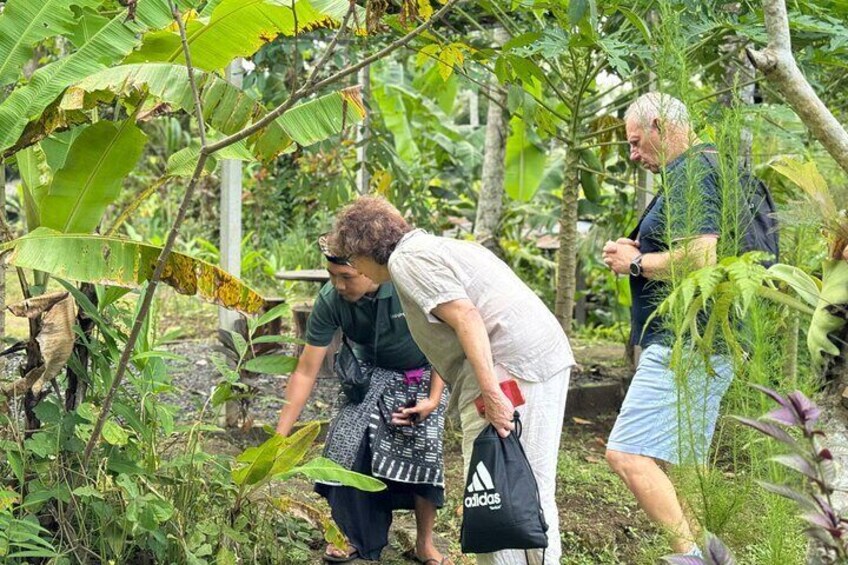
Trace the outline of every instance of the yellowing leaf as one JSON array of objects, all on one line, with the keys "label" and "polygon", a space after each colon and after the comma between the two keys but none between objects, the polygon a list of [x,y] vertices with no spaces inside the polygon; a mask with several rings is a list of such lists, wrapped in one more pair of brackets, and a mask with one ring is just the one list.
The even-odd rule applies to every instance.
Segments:
[{"label": "yellowing leaf", "polygon": [[[62,234],[46,228],[39,228],[31,234],[0,246],[0,253],[10,252],[7,262],[20,267],[45,271],[59,278],[138,289],[150,278],[162,248],[124,239],[84,234]],[[182,294],[193,295],[222,306],[248,313],[257,313],[264,304],[264,299],[241,281],[217,267],[186,255],[174,252],[169,255],[161,280]]]},{"label": "yellowing leaf", "polygon": [[454,66],[461,66],[464,61],[464,56],[458,44],[454,43],[444,47],[439,55],[439,73],[443,80],[447,81],[454,71]]},{"label": "yellowing leaf", "polygon": [[389,171],[381,170],[376,172],[372,175],[371,182],[372,191],[377,194],[386,197],[388,197],[391,184],[393,177]]},{"label": "yellowing leaf", "polygon": [[429,20],[432,16],[434,11],[432,6],[428,0],[418,0],[418,13],[420,18],[425,21]]}]

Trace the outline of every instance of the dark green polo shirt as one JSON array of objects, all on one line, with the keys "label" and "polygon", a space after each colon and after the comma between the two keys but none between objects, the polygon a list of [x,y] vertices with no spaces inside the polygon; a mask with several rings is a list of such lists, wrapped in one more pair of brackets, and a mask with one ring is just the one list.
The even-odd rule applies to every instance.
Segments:
[{"label": "dark green polo shirt", "polygon": [[[321,289],[315,302],[307,324],[306,341],[309,345],[323,347],[329,345],[337,329],[341,329],[352,345],[358,359],[386,369],[404,370],[422,367],[428,362],[410,334],[400,301],[392,283],[385,283],[380,286],[374,296],[366,296],[355,303],[346,302],[337,292],[330,282]],[[375,360],[375,333],[377,337]]]}]

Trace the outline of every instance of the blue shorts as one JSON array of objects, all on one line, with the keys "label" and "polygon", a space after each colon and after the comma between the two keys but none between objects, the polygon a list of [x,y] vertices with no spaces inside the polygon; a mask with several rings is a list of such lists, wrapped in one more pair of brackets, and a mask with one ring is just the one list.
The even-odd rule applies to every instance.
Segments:
[{"label": "blue shorts", "polygon": [[607,443],[607,449],[627,453],[647,456],[674,464],[689,463],[705,464],[717,420],[721,401],[733,378],[733,371],[728,359],[723,356],[714,356],[709,360],[714,374],[707,374],[702,356],[685,353],[677,376],[670,368],[671,348],[656,344],[648,346],[641,354],[637,369]]}]

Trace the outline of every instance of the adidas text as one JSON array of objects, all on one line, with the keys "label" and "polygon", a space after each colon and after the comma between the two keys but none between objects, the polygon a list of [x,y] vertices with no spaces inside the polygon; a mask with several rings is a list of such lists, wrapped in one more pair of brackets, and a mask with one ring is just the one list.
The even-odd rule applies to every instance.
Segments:
[{"label": "adidas text", "polygon": [[475,493],[466,497],[464,501],[464,506],[468,508],[473,508],[483,506],[487,506],[492,510],[496,510],[500,508],[501,504],[501,497],[499,493]]}]

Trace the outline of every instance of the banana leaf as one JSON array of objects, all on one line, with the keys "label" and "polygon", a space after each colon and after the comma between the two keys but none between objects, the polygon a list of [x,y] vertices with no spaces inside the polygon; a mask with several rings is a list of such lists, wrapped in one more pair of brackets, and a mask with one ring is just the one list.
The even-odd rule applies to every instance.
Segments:
[{"label": "banana leaf", "polygon": [[[358,87],[350,87],[295,106],[268,126],[247,140],[248,149],[260,160],[267,161],[282,153],[294,150],[293,141],[304,146],[323,140],[340,132],[343,126],[355,124],[363,119],[365,112]],[[67,91],[60,106],[66,110],[89,108],[101,101],[111,101],[104,94],[131,98],[145,91],[175,109],[193,111],[194,104],[186,67],[167,63],[122,65],[93,74]],[[205,121],[217,131],[227,135],[234,133],[265,116],[267,112],[263,105],[248,94],[212,73],[198,72],[194,76],[200,92]]]},{"label": "banana leaf", "polygon": [[96,229],[107,207],[113,203],[120,193],[122,180],[135,166],[142,152],[147,137],[129,119],[122,122],[100,121],[85,129],[73,142],[64,161],[64,166],[56,172],[47,192],[38,204],[42,226],[67,233],[91,233]]},{"label": "banana leaf", "polygon": [[20,70],[33,55],[33,47],[39,42],[57,35],[67,33],[75,26],[75,16],[71,6],[83,8],[97,6],[103,0],[43,0],[36,2],[29,0],[8,0],[0,17],[0,88],[16,81],[20,74]]},{"label": "banana leaf", "polygon": [[542,180],[543,173],[545,169],[546,155],[531,139],[529,128],[522,118],[515,116],[510,121],[511,132],[507,140],[505,152],[505,190],[511,199],[524,202],[529,202],[535,194]]},{"label": "banana leaf", "polygon": [[45,153],[39,145],[34,145],[19,152],[16,156],[16,161],[21,177],[20,192],[26,219],[28,232],[40,227],[40,204],[47,192],[52,176]]},{"label": "banana leaf", "polygon": [[[200,144],[199,140],[193,140],[189,146],[171,155],[168,160],[165,175],[175,177],[190,177],[193,173],[200,155]],[[248,150],[243,140],[215,152],[214,158],[210,157],[206,164],[206,168],[208,172],[214,171],[217,164],[217,159],[230,159],[246,161],[252,160],[253,156]]]},{"label": "banana leaf", "polygon": [[[122,239],[83,234],[64,234],[41,226],[30,234],[0,246],[0,253],[8,254],[7,261],[14,266],[46,272],[58,278],[129,288],[139,288],[150,279],[161,251],[160,247]],[[210,264],[180,253],[172,252],[168,258],[162,280],[181,294],[191,295],[224,307],[249,314],[257,313],[263,305],[263,298],[237,278]]]},{"label": "banana leaf", "polygon": [[[199,69],[209,71],[222,69],[237,57],[250,57],[265,44],[271,42],[280,34],[291,36],[295,34],[295,22],[291,0],[222,0],[214,7],[209,18],[186,18],[186,34],[193,66]],[[152,62],[164,62],[185,63],[182,45],[178,30],[173,25],[171,29],[151,32],[145,35],[141,48],[126,57],[125,63]],[[338,26],[349,5],[348,0],[336,0],[324,7],[324,12],[317,11],[308,0],[295,0],[294,9],[297,15],[297,32],[302,33],[317,28]]]},{"label": "banana leaf", "polygon": [[[108,68],[124,58],[141,41],[139,35],[149,30],[163,28],[173,21],[168,0],[146,0],[138,3],[134,20],[128,20],[126,9],[121,10],[104,26],[89,36],[89,40],[73,53],[37,70],[28,83],[14,90],[0,105],[0,151],[5,155],[12,146],[16,146],[13,153],[24,147],[16,144],[30,121],[39,117],[44,111],[67,87],[104,68]],[[188,0],[176,0],[181,9],[188,5]],[[38,5],[42,2],[31,2]]]}]

